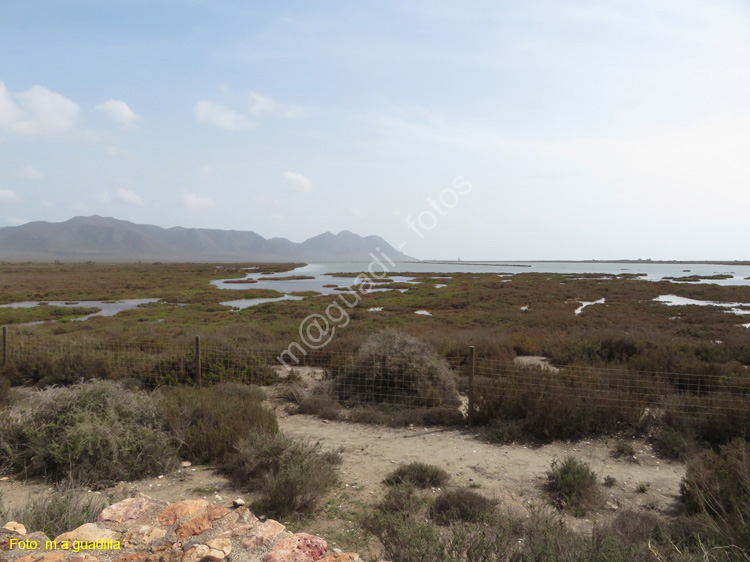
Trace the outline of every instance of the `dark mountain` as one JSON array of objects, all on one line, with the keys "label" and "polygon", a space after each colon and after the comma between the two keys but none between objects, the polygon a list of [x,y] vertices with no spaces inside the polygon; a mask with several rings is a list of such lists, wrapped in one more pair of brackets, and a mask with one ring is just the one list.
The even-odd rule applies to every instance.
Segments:
[{"label": "dark mountain", "polygon": [[200,229],[177,227],[166,229],[151,225],[141,225],[126,221],[94,215],[89,217],[76,217],[61,223],[34,222],[15,227],[0,228],[0,261],[95,261],[118,262],[146,261],[183,262],[302,262],[329,261],[371,261],[370,253],[377,253],[377,247],[394,261],[417,261],[395,249],[379,236],[363,237],[345,230],[336,235],[327,232],[298,244],[283,238],[266,239],[251,231]]}]

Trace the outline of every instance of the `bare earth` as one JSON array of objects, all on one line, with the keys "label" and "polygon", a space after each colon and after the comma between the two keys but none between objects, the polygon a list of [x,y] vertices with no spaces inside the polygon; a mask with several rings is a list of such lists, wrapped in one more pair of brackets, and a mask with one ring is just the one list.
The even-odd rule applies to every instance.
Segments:
[{"label": "bare earth", "polygon": [[[304,415],[287,415],[285,404],[276,404],[281,430],[289,436],[320,442],[324,450],[342,449],[341,484],[322,506],[315,520],[288,522],[292,530],[317,533],[342,548],[358,550],[364,555],[373,546],[352,522],[357,514],[379,499],[384,491],[382,479],[399,464],[419,461],[443,467],[452,477],[449,486],[472,486],[479,492],[520,513],[530,504],[547,505],[543,489],[545,474],[553,460],[572,455],[587,461],[602,481],[607,476],[613,476],[617,482],[612,488],[601,487],[608,505],[587,519],[565,518],[570,527],[582,532],[590,531],[595,522],[609,518],[622,509],[648,509],[669,517],[679,511],[679,483],[685,472],[684,465],[662,460],[655,456],[648,444],[641,440],[630,441],[637,453],[637,462],[611,458],[611,452],[618,440],[611,438],[570,443],[560,442],[534,448],[522,445],[499,446],[482,442],[469,430],[445,430],[421,427],[398,429],[324,420]],[[229,507],[235,497],[252,498],[233,488],[210,467],[192,466],[162,477],[127,483],[92,494],[100,494],[115,502],[137,491],[171,502],[187,499],[203,498]],[[0,490],[6,508],[19,507],[44,490],[47,486],[0,480]],[[647,487],[644,493],[636,489],[641,483]]]}]

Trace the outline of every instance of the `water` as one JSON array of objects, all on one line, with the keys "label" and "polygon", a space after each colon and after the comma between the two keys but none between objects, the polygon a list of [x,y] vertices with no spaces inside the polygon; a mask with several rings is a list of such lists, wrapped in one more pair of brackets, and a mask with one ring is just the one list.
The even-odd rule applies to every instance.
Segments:
[{"label": "water", "polygon": [[302,296],[285,295],[284,296],[275,298],[240,299],[221,302],[220,304],[231,307],[234,309],[241,310],[249,307],[271,302],[277,302],[287,300],[302,300]]},{"label": "water", "polygon": [[605,298],[602,298],[595,301],[587,302],[581,302],[581,306],[577,308],[574,312],[578,316],[583,310],[585,308],[592,305],[597,304],[601,304],[605,303]]},{"label": "water", "polygon": [[[0,307],[9,308],[32,308],[41,305],[43,302],[51,306],[67,308],[81,307],[86,308],[98,308],[102,310],[82,317],[72,319],[74,320],[86,320],[90,318],[99,316],[104,317],[111,317],[123,311],[133,309],[144,304],[154,303],[159,301],[159,299],[153,298],[144,298],[142,299],[128,299],[116,301],[26,301],[0,305]],[[35,322],[31,324],[36,324],[41,322]]]},{"label": "water", "polygon": [[[715,301],[705,301],[687,298],[674,295],[661,295],[653,300],[663,303],[669,306],[685,306],[689,305],[700,306],[713,306],[727,308],[726,312],[732,313],[738,315],[750,315],[750,303],[740,303],[736,302],[732,303]],[[738,307],[748,307],[744,309]]]}]

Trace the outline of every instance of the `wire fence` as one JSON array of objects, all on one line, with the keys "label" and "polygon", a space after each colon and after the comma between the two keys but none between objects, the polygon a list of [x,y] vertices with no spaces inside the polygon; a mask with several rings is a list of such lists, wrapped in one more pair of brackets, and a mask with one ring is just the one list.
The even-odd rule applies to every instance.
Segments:
[{"label": "wire fence", "polygon": [[[624,424],[637,425],[647,418],[667,419],[673,425],[701,423],[707,431],[723,431],[747,437],[750,427],[750,369],[745,367],[732,377],[704,373],[690,374],[576,366],[560,368],[545,364],[529,365],[476,357],[472,347],[465,356],[448,358],[448,364],[426,358],[421,361],[394,355],[375,361],[360,361],[355,354],[318,351],[302,356],[298,367],[313,367],[327,396],[346,408],[365,404],[383,407],[461,409],[472,423],[489,424],[499,420],[520,420],[539,435],[556,436],[615,430]],[[79,338],[75,340],[40,337],[28,332],[8,334],[3,328],[2,373],[14,383],[68,384],[82,379],[103,378],[136,381],[147,388],[178,384],[205,385],[225,382],[270,385],[286,378],[289,373],[277,362],[278,354],[268,350],[253,350],[237,343],[183,336],[169,340],[156,340]]]}]

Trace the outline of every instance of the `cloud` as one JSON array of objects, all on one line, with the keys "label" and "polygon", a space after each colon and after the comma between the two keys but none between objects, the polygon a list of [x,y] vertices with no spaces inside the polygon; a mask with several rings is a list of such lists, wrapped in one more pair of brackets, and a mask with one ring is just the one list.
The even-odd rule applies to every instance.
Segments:
[{"label": "cloud", "polygon": [[[299,105],[282,103],[270,97],[255,91],[246,91],[242,99],[250,103],[244,111],[236,111],[214,101],[203,99],[197,102],[192,109],[197,122],[207,123],[228,130],[243,130],[251,128],[257,125],[253,118],[265,114],[281,115],[288,118],[294,118],[302,115],[303,111]],[[226,94],[232,94],[231,89],[223,86],[221,90]]]},{"label": "cloud", "polygon": [[137,128],[136,122],[143,118],[134,112],[123,100],[109,100],[95,106],[95,110],[106,114],[114,121],[120,124],[123,129],[133,129]]},{"label": "cloud", "polygon": [[0,178],[12,180],[33,181],[40,181],[44,179],[44,175],[31,166],[27,166],[21,170],[5,172],[0,171]]},{"label": "cloud", "polygon": [[59,94],[39,85],[35,85],[27,91],[14,93],[9,92],[4,83],[0,81],[0,130],[33,136],[53,136],[69,132],[73,129],[77,120],[79,109],[79,105]]},{"label": "cloud", "polygon": [[10,203],[15,202],[18,198],[15,192],[9,189],[0,189],[0,203]]},{"label": "cloud", "polygon": [[183,204],[188,208],[192,210],[199,210],[213,208],[214,206],[214,201],[210,198],[200,197],[194,194],[187,194],[182,197]]},{"label": "cloud", "polygon": [[207,123],[226,130],[244,130],[254,127],[255,123],[246,116],[231,110],[215,102],[208,100],[199,100],[193,108],[193,111],[196,121],[200,123]]},{"label": "cloud", "polygon": [[283,174],[284,179],[290,188],[296,191],[304,193],[312,190],[312,184],[310,180],[302,174],[288,171]]},{"label": "cloud", "polygon": [[362,217],[362,213],[360,209],[356,208],[350,208],[349,211],[351,214],[358,218],[360,218]]},{"label": "cloud", "polygon": [[116,195],[116,199],[123,202],[133,205],[141,206],[145,205],[144,200],[138,195],[131,190],[123,189],[119,189]]}]

